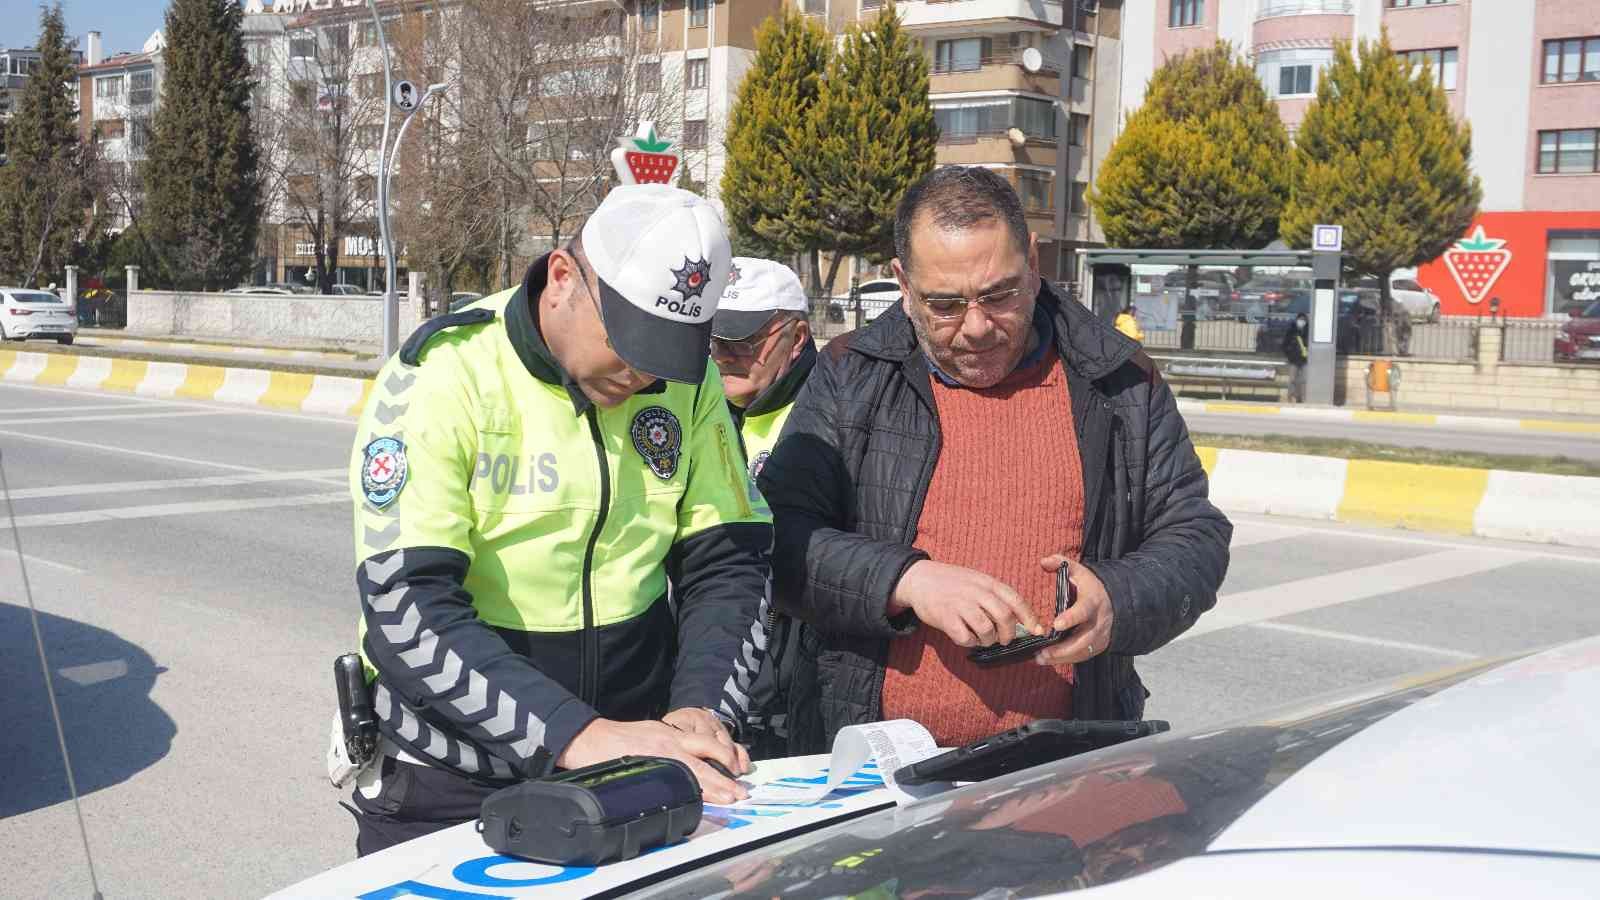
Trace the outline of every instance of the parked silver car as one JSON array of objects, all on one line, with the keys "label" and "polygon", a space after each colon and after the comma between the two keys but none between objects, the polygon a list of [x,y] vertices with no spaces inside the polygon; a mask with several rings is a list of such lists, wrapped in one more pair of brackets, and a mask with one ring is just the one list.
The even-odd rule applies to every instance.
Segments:
[{"label": "parked silver car", "polygon": [[70,305],[53,291],[0,287],[0,337],[7,340],[46,339],[54,340],[63,345],[72,345],[78,331],[78,322]]}]

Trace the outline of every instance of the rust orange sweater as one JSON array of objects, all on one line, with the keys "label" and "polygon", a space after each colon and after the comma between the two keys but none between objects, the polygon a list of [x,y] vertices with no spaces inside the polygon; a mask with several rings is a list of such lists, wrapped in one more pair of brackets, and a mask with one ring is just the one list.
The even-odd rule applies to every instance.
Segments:
[{"label": "rust orange sweater", "polygon": [[[936,561],[980,571],[1017,589],[1043,624],[1055,616],[1055,575],[1041,568],[1040,560],[1056,552],[1079,558],[1085,519],[1081,463],[1066,377],[1059,356],[1047,352],[1039,363],[1016,372],[992,388],[976,390],[950,386],[931,378],[943,442],[918,524],[916,545]],[[1072,667],[1040,667],[1029,658],[998,666],[978,667],[944,634],[924,625],[908,636],[891,640],[882,701],[884,719],[909,718],[926,726],[941,746],[957,746],[1036,719],[1070,717]]]}]

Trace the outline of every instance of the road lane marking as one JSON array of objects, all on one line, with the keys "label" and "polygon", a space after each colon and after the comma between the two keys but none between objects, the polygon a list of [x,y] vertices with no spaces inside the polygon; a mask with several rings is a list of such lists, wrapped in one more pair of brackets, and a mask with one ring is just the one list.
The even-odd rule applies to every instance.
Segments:
[{"label": "road lane marking", "polygon": [[[86,574],[86,570],[78,567],[39,557],[32,554],[25,554],[24,559],[29,566],[36,565],[63,571],[71,574],[80,575]],[[0,552],[0,558],[6,565],[10,565],[15,558],[15,552],[6,553]]]},{"label": "road lane marking", "polygon": [[16,517],[17,528],[62,526],[152,518],[219,513],[229,513],[254,510],[351,502],[347,492],[299,495],[288,497],[170,503],[56,513],[30,514]]},{"label": "road lane marking", "polygon": [[1482,655],[1423,644],[1379,638],[1276,622],[1264,621],[1252,623],[1250,627],[1385,648],[1415,652],[1462,660],[1477,660]]},{"label": "road lane marking", "polygon": [[[169,394],[133,393],[123,394],[103,388],[99,390],[47,387],[24,383],[0,382],[0,390],[13,389],[67,395],[82,398],[91,395],[105,396],[110,393],[136,403],[152,404],[168,408],[219,409],[224,412],[334,424],[353,430],[357,425],[356,417],[360,415],[371,386],[371,379],[361,380],[362,388],[361,399],[344,415],[321,412],[298,412],[237,405],[224,405],[215,400],[201,401],[174,399]],[[151,363],[152,367],[167,364]]]},{"label": "road lane marking", "polygon": [[108,414],[78,415],[36,419],[10,422],[9,424],[26,426],[65,423],[99,422],[117,420],[142,421],[147,419],[168,418],[179,418],[222,415],[228,414],[231,409],[207,410],[182,409],[157,412],[143,412],[135,411],[121,415]]},{"label": "road lane marking", "polygon": [[300,480],[336,484],[342,483],[346,472],[342,467],[284,472],[266,472],[257,474],[214,476],[103,483],[85,483],[16,489],[10,495],[17,500],[57,497],[98,495],[153,490],[165,490],[202,487],[223,487],[272,482]]},{"label": "road lane marking", "polygon": [[[11,408],[0,408],[0,417],[19,415],[50,414],[55,413],[72,414],[91,411],[120,410],[137,411],[141,408],[141,404],[127,401],[113,404],[89,404],[69,406],[59,406]],[[166,406],[175,406],[175,404],[162,403]]]},{"label": "road lane marking", "polygon": [[0,436],[12,437],[45,443],[99,451],[122,456],[134,456],[178,463],[211,467],[234,471],[260,474],[271,471],[259,468],[177,456],[89,442],[42,435],[27,432],[7,430],[0,430]]},{"label": "road lane marking", "polygon": [[1235,529],[1230,545],[1230,551],[1259,544],[1299,537],[1309,530],[1298,526],[1248,522],[1235,522]]},{"label": "road lane marking", "polygon": [[1365,525],[1278,517],[1246,512],[1230,512],[1224,509],[1236,526],[1242,524],[1273,526],[1285,521],[1297,521],[1296,527],[1310,535],[1326,534],[1358,539],[1446,549],[1475,549],[1486,552],[1511,552],[1534,559],[1557,560],[1581,564],[1600,565],[1600,553],[1584,548],[1572,548],[1568,551],[1551,550],[1541,545],[1507,541],[1503,539],[1441,535],[1432,537],[1414,532],[1406,532]]},{"label": "road lane marking", "polygon": [[1529,554],[1480,548],[1461,548],[1282,583],[1259,589],[1221,595],[1215,608],[1200,618],[1196,625],[1176,640],[1182,640],[1241,625],[1246,625],[1414,588],[1501,568],[1534,558]]}]

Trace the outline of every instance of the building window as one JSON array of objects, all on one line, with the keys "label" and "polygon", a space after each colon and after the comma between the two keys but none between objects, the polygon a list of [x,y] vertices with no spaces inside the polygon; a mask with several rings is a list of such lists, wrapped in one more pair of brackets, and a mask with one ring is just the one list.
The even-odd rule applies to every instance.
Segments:
[{"label": "building window", "polygon": [[296,82],[291,88],[294,106],[300,109],[312,109],[316,102],[316,92],[313,84],[306,82]]},{"label": "building window", "polygon": [[356,28],[356,47],[368,47],[377,45],[376,27],[375,23],[369,22],[358,22]]},{"label": "building window", "polygon": [[1547,313],[1564,313],[1575,315],[1600,301],[1600,231],[1551,231],[1548,236],[1547,263]]},{"label": "building window", "polygon": [[984,60],[991,55],[992,46],[989,38],[965,38],[952,40],[941,40],[936,43],[934,73],[938,74],[978,70],[982,67]]},{"label": "building window", "polygon": [[365,100],[383,97],[383,73],[365,73],[357,76],[356,81],[358,98]]},{"label": "building window", "polygon": [[1169,27],[1188,27],[1203,24],[1204,16],[1204,0],[1169,0]]},{"label": "building window", "polygon": [[689,59],[686,63],[686,80],[688,89],[705,89],[708,82],[708,59]]},{"label": "building window", "polygon": [[1091,78],[1093,50],[1089,45],[1075,45],[1072,50],[1072,76],[1079,78],[1086,79]]},{"label": "building window", "polygon": [[1545,41],[1543,47],[1545,55],[1541,83],[1563,83],[1600,80],[1600,37],[1587,37]]},{"label": "building window", "polygon": [[1262,52],[1257,55],[1256,66],[1257,74],[1269,96],[1275,98],[1309,96],[1315,94],[1318,78],[1318,73],[1332,61],[1332,49],[1301,49],[1297,48]]},{"label": "building window", "polygon": [[121,75],[108,78],[96,78],[95,83],[95,97],[96,101],[120,102],[123,94],[123,79]]},{"label": "building window", "polygon": [[1019,169],[1016,173],[1016,188],[1024,208],[1027,212],[1047,212],[1052,209],[1053,189],[1053,180],[1050,174]]},{"label": "building window", "polygon": [[641,0],[640,9],[641,29],[646,32],[655,32],[659,29],[660,6],[659,0]]},{"label": "building window", "polygon": [[374,149],[378,148],[381,142],[382,128],[377,125],[362,125],[354,128],[353,137],[355,146]]},{"label": "building window", "polygon": [[98,120],[95,124],[97,137],[101,140],[109,140],[122,139],[125,135],[125,123],[123,119]]},{"label": "building window", "polygon": [[1038,140],[1053,141],[1057,139],[1055,110],[1052,102],[1030,98],[1013,98],[978,101],[957,105],[935,106],[934,111],[936,123],[940,129],[942,141],[971,141],[980,137],[1004,134],[1010,127],[1016,127],[1029,137]]},{"label": "building window", "polygon": [[683,145],[688,149],[703,149],[706,144],[706,120],[687,120],[684,125]]},{"label": "building window", "polygon": [[1086,192],[1088,183],[1080,181],[1073,181],[1070,185],[1070,192],[1069,199],[1071,214],[1075,216],[1085,216],[1087,212]]},{"label": "building window", "polygon": [[827,4],[826,0],[803,0],[803,11],[805,15],[820,16],[826,15],[827,9]]},{"label": "building window", "polygon": [[132,73],[130,77],[129,103],[133,105],[148,105],[154,102],[154,72],[149,70]]},{"label": "building window", "polygon": [[1539,132],[1539,156],[1537,172],[1541,174],[1588,174],[1597,172],[1597,128]]},{"label": "building window", "polygon": [[1089,116],[1084,114],[1072,113],[1069,119],[1069,145],[1076,147],[1082,147],[1087,145],[1089,129]]},{"label": "building window", "polygon": [[290,59],[316,59],[316,40],[311,37],[296,37],[290,39]]},{"label": "building window", "polygon": [[1449,3],[1457,2],[1457,0],[1386,0],[1386,5],[1390,8],[1394,9],[1409,8],[1417,8],[1425,6],[1442,5]]},{"label": "building window", "polygon": [[1458,54],[1457,48],[1441,48],[1421,50],[1398,51],[1397,55],[1406,59],[1420,75],[1424,60],[1431,64],[1435,81],[1447,91],[1456,90]]},{"label": "building window", "polygon": [[659,62],[639,63],[636,70],[636,89],[640,94],[659,92],[661,83],[661,68]]},{"label": "building window", "polygon": [[347,26],[340,25],[328,28],[324,32],[329,46],[341,52],[348,51],[350,47],[350,32]]},{"label": "building window", "polygon": [[690,0],[690,6],[689,10],[690,16],[689,27],[704,27],[707,25],[708,11],[708,0]]},{"label": "building window", "polygon": [[141,153],[147,148],[151,133],[150,121],[146,119],[133,119],[130,123],[130,148],[136,153]]}]

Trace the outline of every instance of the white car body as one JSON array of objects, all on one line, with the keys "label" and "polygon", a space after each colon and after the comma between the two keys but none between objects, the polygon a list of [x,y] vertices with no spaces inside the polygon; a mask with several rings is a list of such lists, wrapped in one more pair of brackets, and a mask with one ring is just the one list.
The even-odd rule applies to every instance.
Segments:
[{"label": "white car body", "polygon": [[[892,279],[878,279],[861,284],[858,290],[863,322],[871,322],[901,300],[901,293],[898,283]],[[853,323],[854,307],[850,298],[846,296],[833,298],[831,304],[844,321]]]},{"label": "white car body", "polygon": [[74,307],[52,291],[6,287],[0,287],[0,335],[9,340],[50,339],[62,344],[71,344],[78,332],[78,324]]},{"label": "white car body", "polygon": [[[1396,306],[1407,314],[1410,318],[1418,320],[1437,321],[1440,313],[1440,303],[1437,295],[1423,286],[1417,281],[1415,272],[1410,270],[1400,270],[1391,274],[1389,281],[1391,296]],[[1359,286],[1378,288],[1378,283],[1373,279],[1365,279]]]}]

